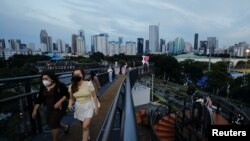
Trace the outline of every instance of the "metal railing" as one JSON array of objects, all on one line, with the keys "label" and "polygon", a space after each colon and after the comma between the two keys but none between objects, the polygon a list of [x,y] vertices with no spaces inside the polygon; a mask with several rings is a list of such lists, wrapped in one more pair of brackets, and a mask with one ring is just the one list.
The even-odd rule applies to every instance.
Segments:
[{"label": "metal railing", "polygon": [[153,141],[158,141],[159,139],[156,134],[155,126],[160,120],[161,119],[166,116],[170,114],[169,112],[170,112],[169,106],[165,105],[160,105],[153,111],[152,111],[150,120],[150,124],[152,132],[151,139]]},{"label": "metal railing", "polygon": [[[179,140],[183,141],[190,140],[196,140],[198,141],[206,139],[208,135],[208,126],[212,124],[212,121],[209,112],[207,108],[204,104],[196,103],[192,100],[192,107],[191,105],[187,106],[187,104],[183,109],[183,110],[177,113],[176,120],[176,136]],[[242,123],[245,124],[249,124],[250,122],[249,117],[241,110],[234,105],[220,97],[212,95],[209,96],[211,98],[213,106],[212,105],[213,112],[220,114],[223,118],[227,120],[229,124],[232,124],[232,120],[238,116],[239,112],[243,117],[244,118]],[[207,95],[201,95],[203,99],[204,98],[205,98],[209,95],[205,94]]]},{"label": "metal railing", "polygon": [[[0,79],[0,136],[0,140],[6,140],[10,141],[23,140],[31,135],[38,133],[42,133],[44,130],[43,128],[45,124],[45,117],[43,112],[39,112],[36,119],[31,118],[32,113],[35,99],[38,92],[39,85],[40,75],[35,75],[33,76],[27,76],[11,78]],[[59,79],[67,85],[70,84],[71,76],[71,72],[64,72],[62,73],[57,73]],[[101,86],[109,82],[108,75],[107,71],[106,73],[98,73],[98,78]],[[92,70],[85,70],[85,72],[89,72]],[[95,71],[99,71],[96,68]]]},{"label": "metal railing", "polygon": [[49,70],[53,70],[55,72],[62,72],[71,71],[76,68],[81,68],[79,69],[87,70],[97,68],[101,68],[105,69],[105,66],[100,63],[76,63],[65,61],[58,61],[56,62],[47,61],[43,62],[40,62],[36,67],[39,73],[40,72],[41,72]]},{"label": "metal railing", "polygon": [[141,76],[151,72],[149,66],[147,70],[145,68],[141,67],[137,67],[127,72],[125,80],[122,83],[119,88],[115,98],[109,110],[100,132],[97,138],[98,141],[114,141],[118,140],[125,141],[137,141],[138,139],[137,125],[136,122],[134,106],[132,96],[132,88],[138,78]]}]

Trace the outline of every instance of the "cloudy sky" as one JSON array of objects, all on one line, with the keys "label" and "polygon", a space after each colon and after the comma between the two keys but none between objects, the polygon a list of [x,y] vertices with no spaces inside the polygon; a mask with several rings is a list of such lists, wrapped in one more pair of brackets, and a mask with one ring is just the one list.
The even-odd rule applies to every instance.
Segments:
[{"label": "cloudy sky", "polygon": [[193,44],[194,33],[199,33],[199,40],[203,40],[213,36],[218,38],[220,47],[226,47],[240,41],[246,41],[250,43],[250,0],[1,0],[0,9],[0,38],[7,40],[11,38],[16,39],[21,39],[23,43],[35,42],[36,48],[40,47],[40,40],[39,36],[41,29],[46,29],[48,34],[52,37],[54,43],[57,39],[61,39],[66,43],[71,44],[71,34],[78,33],[79,29],[83,29],[85,33],[87,45],[89,48],[91,36],[102,33],[109,33],[109,41],[118,40],[119,35],[123,37],[124,41],[136,41],[137,37],[142,37],[148,40],[149,29],[149,25],[160,24],[160,38],[166,39],[167,42],[173,40],[177,37],[183,37],[185,41],[189,42]]}]

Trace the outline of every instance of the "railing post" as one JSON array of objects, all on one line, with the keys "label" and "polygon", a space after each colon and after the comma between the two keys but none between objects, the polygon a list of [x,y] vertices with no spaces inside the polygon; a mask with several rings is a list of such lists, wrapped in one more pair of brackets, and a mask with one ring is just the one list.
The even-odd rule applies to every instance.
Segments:
[{"label": "railing post", "polygon": [[217,115],[219,113],[220,105],[221,100],[219,98],[219,102],[217,103],[217,107],[216,111]]},{"label": "railing post", "polygon": [[[30,121],[33,133],[36,133],[36,125],[35,121],[32,117],[33,105],[32,96],[27,96],[27,100],[29,115]],[[25,93],[30,93],[31,91],[31,85],[29,80],[25,82]]]},{"label": "railing post", "polygon": [[232,121],[233,119],[233,112],[231,112],[234,111],[234,106],[232,105],[231,107],[232,111],[231,111],[229,115],[229,121]]}]

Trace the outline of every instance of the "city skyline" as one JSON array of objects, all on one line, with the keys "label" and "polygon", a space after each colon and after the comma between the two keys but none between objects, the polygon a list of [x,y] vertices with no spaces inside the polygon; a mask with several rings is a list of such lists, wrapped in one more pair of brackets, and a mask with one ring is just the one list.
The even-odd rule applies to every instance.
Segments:
[{"label": "city skyline", "polygon": [[55,0],[53,1],[30,1],[32,0],[16,1],[2,0],[0,8],[0,16],[1,20],[0,33],[0,38],[9,39],[21,39],[23,43],[35,42],[36,48],[40,48],[40,41],[39,34],[42,29],[45,29],[55,42],[60,39],[66,43],[71,44],[71,38],[72,34],[77,34],[80,29],[85,30],[86,42],[89,51],[90,47],[91,39],[91,35],[97,35],[101,33],[109,33],[109,41],[118,40],[118,37],[122,37],[126,41],[135,41],[139,38],[149,39],[149,31],[148,29],[150,25],[156,25],[160,24],[159,31],[159,38],[163,38],[167,41],[172,41],[177,37],[182,37],[184,40],[193,44],[194,36],[195,32],[199,34],[199,40],[204,40],[208,37],[216,37],[220,43],[219,47],[229,46],[241,41],[250,42],[250,10],[248,6],[250,2],[246,0],[237,1],[229,0],[222,0],[218,1],[214,0],[208,1],[191,0],[187,1],[183,0],[173,1],[156,0],[156,1],[147,0],[127,1],[115,0],[100,1],[102,0],[90,1],[77,0],[73,1],[66,0],[62,1]]}]

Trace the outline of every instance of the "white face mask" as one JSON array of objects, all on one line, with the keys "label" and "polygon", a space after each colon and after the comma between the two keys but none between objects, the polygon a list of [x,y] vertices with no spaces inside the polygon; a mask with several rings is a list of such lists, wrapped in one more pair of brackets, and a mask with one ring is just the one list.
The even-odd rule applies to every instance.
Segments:
[{"label": "white face mask", "polygon": [[44,86],[46,87],[50,85],[52,83],[48,80],[44,80],[42,81]]}]

